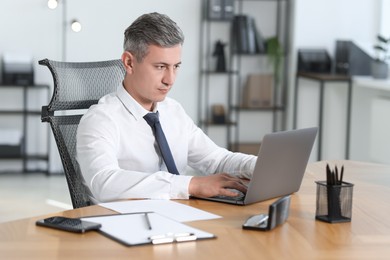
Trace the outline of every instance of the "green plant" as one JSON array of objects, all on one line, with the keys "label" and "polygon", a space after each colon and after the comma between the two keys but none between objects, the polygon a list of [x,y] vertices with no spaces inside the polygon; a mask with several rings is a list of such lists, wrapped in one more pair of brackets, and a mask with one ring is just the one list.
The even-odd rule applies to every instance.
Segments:
[{"label": "green plant", "polygon": [[374,48],[376,52],[376,61],[386,62],[386,60],[390,58],[390,57],[388,54],[390,42],[390,38],[386,38],[380,35],[377,35],[377,44],[374,45]]},{"label": "green plant", "polygon": [[275,77],[276,82],[278,83],[281,76],[281,67],[283,63],[282,61],[284,53],[283,48],[279,41],[277,37],[276,36],[274,37],[268,38],[266,41],[266,53],[268,57],[270,63],[273,67],[273,69]]}]

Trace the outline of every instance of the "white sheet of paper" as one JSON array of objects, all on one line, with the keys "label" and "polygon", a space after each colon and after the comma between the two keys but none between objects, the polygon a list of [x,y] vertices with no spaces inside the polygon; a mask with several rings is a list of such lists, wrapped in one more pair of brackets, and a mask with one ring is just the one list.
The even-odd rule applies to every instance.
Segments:
[{"label": "white sheet of paper", "polygon": [[190,233],[195,235],[197,239],[214,238],[213,234],[194,228],[155,213],[148,213],[151,229],[150,229],[144,213],[140,213],[136,214],[130,214],[107,216],[90,217],[82,218],[83,220],[90,221],[102,224],[101,231],[110,237],[127,245],[151,244],[151,241],[150,237],[171,234],[177,234]]},{"label": "white sheet of paper", "polygon": [[168,200],[131,200],[127,201],[121,201],[117,202],[103,203],[99,204],[100,206],[122,213],[150,212],[155,212],[180,222],[184,222],[202,220],[221,218],[221,216],[210,213],[202,210],[179,203]]}]

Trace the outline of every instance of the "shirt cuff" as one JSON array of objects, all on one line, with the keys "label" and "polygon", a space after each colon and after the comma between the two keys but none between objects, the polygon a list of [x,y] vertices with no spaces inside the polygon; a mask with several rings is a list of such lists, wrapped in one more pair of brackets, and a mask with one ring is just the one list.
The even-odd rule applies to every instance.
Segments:
[{"label": "shirt cuff", "polygon": [[170,196],[173,199],[189,199],[189,184],[193,176],[177,175],[178,176],[174,176],[171,187]]}]

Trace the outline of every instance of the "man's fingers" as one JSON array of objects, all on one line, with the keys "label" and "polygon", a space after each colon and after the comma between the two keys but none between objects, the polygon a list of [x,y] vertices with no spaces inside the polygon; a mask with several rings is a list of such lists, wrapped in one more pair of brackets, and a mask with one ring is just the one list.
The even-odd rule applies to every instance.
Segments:
[{"label": "man's fingers", "polygon": [[205,176],[197,176],[193,177],[190,183],[189,189],[189,193],[194,196],[199,197],[210,197],[220,195],[233,197],[238,196],[241,192],[246,193],[248,187],[245,185],[245,181],[235,176],[230,175],[226,173],[220,173],[215,175]]},{"label": "man's fingers", "polygon": [[244,193],[246,193],[247,189],[247,185],[244,182],[244,181],[239,178],[232,176],[229,175],[225,180],[223,184],[223,188],[227,188],[234,189],[238,190]]},{"label": "man's fingers", "polygon": [[240,193],[238,192],[246,193],[248,187],[239,180],[231,180],[225,183],[220,191],[220,195],[233,197],[236,196],[240,195]]},{"label": "man's fingers", "polygon": [[225,189],[221,189],[220,194],[220,195],[224,196],[235,197],[240,195],[241,194],[236,191],[234,191],[229,189],[223,188]]}]

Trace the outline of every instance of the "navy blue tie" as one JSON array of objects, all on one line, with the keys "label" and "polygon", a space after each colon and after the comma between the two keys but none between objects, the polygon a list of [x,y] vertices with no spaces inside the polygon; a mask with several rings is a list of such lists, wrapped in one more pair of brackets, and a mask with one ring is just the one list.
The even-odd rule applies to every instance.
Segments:
[{"label": "navy blue tie", "polygon": [[144,118],[151,127],[154,133],[157,142],[161,152],[163,158],[168,170],[170,173],[179,175],[179,173],[177,169],[172,155],[168,144],[163,131],[159,120],[159,116],[158,112],[154,113],[149,113],[144,116]]}]

